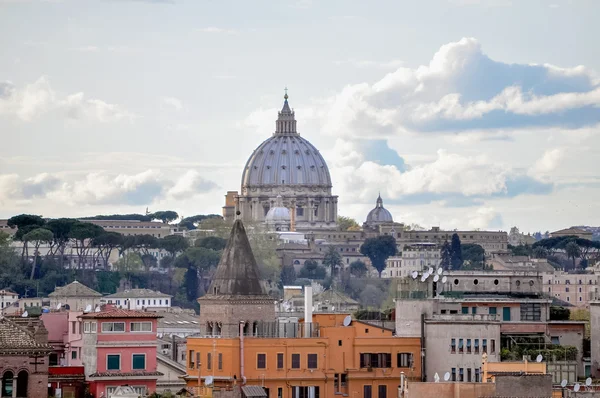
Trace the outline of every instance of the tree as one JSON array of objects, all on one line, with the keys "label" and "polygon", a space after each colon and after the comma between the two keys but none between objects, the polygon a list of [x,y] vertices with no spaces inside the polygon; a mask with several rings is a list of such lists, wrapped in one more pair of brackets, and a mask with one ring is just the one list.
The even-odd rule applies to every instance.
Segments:
[{"label": "tree", "polygon": [[280,276],[280,279],[282,287],[284,286],[291,285],[295,282],[296,278],[296,273],[293,265],[289,265],[287,266],[283,266],[282,269]]},{"label": "tree", "polygon": [[215,236],[210,236],[198,239],[197,239],[194,244],[195,247],[203,247],[217,251],[223,250],[227,243],[226,239]]},{"label": "tree", "polygon": [[140,214],[115,214],[111,215],[98,215],[90,217],[80,217],[79,220],[122,220],[120,221],[127,220],[133,220],[143,222],[148,222],[152,221],[152,214],[148,214],[144,215]]},{"label": "tree", "polygon": [[338,226],[340,231],[356,231],[360,229],[359,225],[355,219],[348,217],[342,216],[338,216],[337,221]]},{"label": "tree", "polygon": [[177,235],[170,235],[165,237],[160,240],[160,247],[169,253],[174,258],[178,253],[182,252],[187,249],[189,245],[187,240],[183,236]]},{"label": "tree", "polygon": [[78,222],[73,225],[69,234],[70,238],[74,240],[76,251],[78,258],[78,268],[82,267],[85,257],[87,256],[92,245],[93,239],[104,233],[104,229],[97,225],[87,222]]},{"label": "tree", "polygon": [[223,219],[221,216],[214,214],[207,215],[197,215],[183,218],[179,223],[179,227],[184,228],[191,230],[197,229],[199,223],[203,222],[204,220],[215,219],[223,221]]},{"label": "tree", "polygon": [[451,247],[447,240],[443,243],[443,244],[440,251],[440,255],[441,261],[440,266],[445,270],[446,270],[450,269],[451,263]]},{"label": "tree", "polygon": [[29,232],[44,225],[45,221],[41,216],[28,214],[20,214],[22,215],[13,216],[7,220],[7,225],[12,228],[18,228],[13,237],[14,240],[21,241],[23,242],[23,246],[21,256],[21,260],[24,261],[26,255],[28,257],[28,245],[26,241],[23,241],[23,236]]},{"label": "tree", "polygon": [[572,259],[573,265],[573,269],[577,268],[576,267],[576,259],[581,256],[581,250],[579,246],[576,242],[572,241],[569,241],[565,246],[564,250],[568,257]]},{"label": "tree", "polygon": [[366,265],[363,261],[357,260],[349,264],[349,270],[351,274],[352,275],[360,278],[365,277],[367,272],[367,267]]},{"label": "tree", "polygon": [[359,299],[360,303],[365,307],[370,308],[380,308],[387,295],[387,292],[383,291],[375,286],[370,284],[368,284],[360,294]]},{"label": "tree", "polygon": [[73,225],[79,222],[75,219],[65,218],[60,218],[51,220],[46,224],[46,228],[52,231],[53,235],[53,241],[49,252],[49,256],[53,256],[58,253],[60,256],[59,265],[62,267],[64,263],[64,253],[66,246],[70,239],[70,235]]},{"label": "tree", "polygon": [[327,272],[324,267],[319,265],[315,260],[306,260],[298,275],[299,278],[303,278],[313,280],[323,280],[327,276]]},{"label": "tree", "polygon": [[328,267],[330,270],[332,278],[337,274],[337,271],[343,264],[341,256],[335,246],[330,246],[325,254],[322,262],[324,266]]},{"label": "tree", "polygon": [[188,301],[195,301],[200,295],[198,290],[198,286],[202,286],[202,293],[204,293],[208,287],[210,281],[207,277],[214,269],[218,265],[221,254],[216,251],[202,247],[191,247],[175,259],[175,268],[186,268],[186,276],[183,283]]},{"label": "tree", "polygon": [[102,261],[105,270],[108,270],[108,261],[113,250],[121,245],[123,241],[124,237],[120,233],[114,232],[104,232],[99,235],[93,239],[92,244],[98,251],[98,255]]},{"label": "tree", "polygon": [[138,253],[130,252],[120,259],[114,264],[115,267],[118,271],[126,273],[130,273],[142,270],[143,264],[140,256]]},{"label": "tree", "polygon": [[484,268],[485,251],[481,245],[475,244],[462,244],[461,249],[464,263],[468,263],[470,269],[480,269]]},{"label": "tree", "polygon": [[463,263],[463,258],[462,253],[461,242],[459,237],[457,233],[453,233],[451,241],[451,269],[455,270],[460,269]]},{"label": "tree", "polygon": [[42,243],[48,243],[52,242],[53,238],[53,234],[50,230],[43,228],[36,228],[24,235],[22,239],[24,243],[32,243],[34,247],[34,259],[32,263],[32,267],[31,271],[30,280],[33,280],[35,275],[37,260],[38,255],[39,257],[39,248]]},{"label": "tree", "polygon": [[380,236],[366,239],[360,248],[360,252],[371,260],[371,263],[378,272],[380,279],[381,277],[381,273],[385,268],[387,258],[396,254],[397,248],[395,238],[389,235],[382,235]]},{"label": "tree", "polygon": [[539,259],[543,259],[548,257],[548,251],[543,247],[539,246],[534,248],[533,247],[532,253],[533,257]]},{"label": "tree", "polygon": [[152,219],[156,219],[160,220],[164,223],[167,224],[178,219],[179,215],[174,211],[159,211],[150,215]]},{"label": "tree", "polygon": [[150,258],[153,257],[156,259],[150,252],[151,250],[160,248],[161,246],[159,239],[149,234],[143,234],[134,236],[131,248],[135,251],[140,253],[140,257],[142,260],[146,271],[148,271],[152,263],[156,263]]}]

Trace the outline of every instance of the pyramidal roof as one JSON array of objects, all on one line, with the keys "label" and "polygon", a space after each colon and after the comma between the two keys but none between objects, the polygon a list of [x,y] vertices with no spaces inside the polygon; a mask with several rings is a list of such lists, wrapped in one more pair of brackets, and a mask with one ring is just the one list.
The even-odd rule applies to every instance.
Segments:
[{"label": "pyramidal roof", "polygon": [[59,298],[64,297],[102,297],[102,294],[92,289],[77,281],[71,283],[62,287],[57,287],[54,292],[51,293],[47,296],[51,297],[55,297]]},{"label": "pyramidal roof", "polygon": [[213,299],[219,296],[259,296],[266,297],[266,294],[261,284],[259,270],[255,259],[244,227],[242,221],[238,219],[234,222],[228,242],[225,248],[214,276],[208,292],[200,299]]}]

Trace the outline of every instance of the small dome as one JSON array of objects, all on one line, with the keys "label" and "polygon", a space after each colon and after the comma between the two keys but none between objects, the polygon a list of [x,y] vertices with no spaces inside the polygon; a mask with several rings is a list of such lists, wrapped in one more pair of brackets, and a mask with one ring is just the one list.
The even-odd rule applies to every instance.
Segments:
[{"label": "small dome", "polygon": [[381,196],[379,195],[376,203],[376,207],[368,213],[366,223],[370,224],[393,223],[393,218],[391,214],[388,210],[383,207],[383,202]]},{"label": "small dome", "polygon": [[288,208],[284,207],[281,195],[278,195],[276,201],[275,206],[270,209],[267,214],[265,218],[266,222],[287,222],[291,221],[290,212]]}]

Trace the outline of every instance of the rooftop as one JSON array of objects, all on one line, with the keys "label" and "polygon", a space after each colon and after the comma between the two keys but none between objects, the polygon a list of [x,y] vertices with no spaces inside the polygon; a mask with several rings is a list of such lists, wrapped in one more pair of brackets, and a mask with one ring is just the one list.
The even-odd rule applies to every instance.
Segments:
[{"label": "rooftop", "polygon": [[102,310],[99,312],[92,312],[84,314],[79,317],[89,319],[96,319],[119,318],[151,318],[155,319],[162,318],[162,316],[156,312],[131,310],[116,308],[109,308],[111,309]]},{"label": "rooftop", "polygon": [[53,349],[48,344],[37,342],[33,334],[5,317],[0,317],[0,355],[4,355],[12,353],[22,352],[33,353],[31,352],[48,353]]},{"label": "rooftop", "polygon": [[47,296],[51,298],[54,297],[58,298],[67,297],[102,297],[102,294],[88,287],[77,281],[71,283],[62,287],[57,287],[54,292],[51,293]]},{"label": "rooftop", "polygon": [[115,293],[104,297],[105,299],[122,298],[168,298],[173,297],[158,291],[154,291],[150,289],[129,289],[124,291]]}]

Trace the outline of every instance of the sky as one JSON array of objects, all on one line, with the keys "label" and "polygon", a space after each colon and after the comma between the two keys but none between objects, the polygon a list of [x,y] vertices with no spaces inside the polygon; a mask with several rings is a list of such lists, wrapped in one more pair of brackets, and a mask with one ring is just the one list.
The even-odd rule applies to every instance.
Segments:
[{"label": "sky", "polygon": [[550,231],[575,225],[600,225],[600,58],[598,49],[600,2],[592,0],[429,0],[417,1],[305,0],[255,1],[209,0],[0,0],[0,219],[25,212],[58,218],[173,209],[183,216],[221,212],[226,191],[239,190],[243,166],[254,149],[273,133],[286,86],[301,134],[318,148],[329,165],[335,195],[339,195],[339,214],[363,221],[379,193],[396,221],[428,227],[504,230],[516,225],[523,232]]}]

